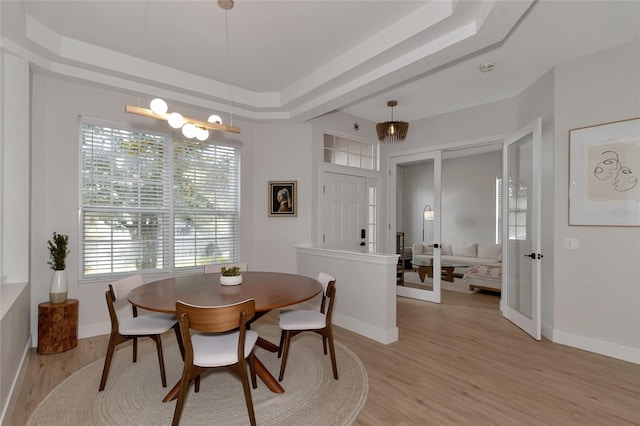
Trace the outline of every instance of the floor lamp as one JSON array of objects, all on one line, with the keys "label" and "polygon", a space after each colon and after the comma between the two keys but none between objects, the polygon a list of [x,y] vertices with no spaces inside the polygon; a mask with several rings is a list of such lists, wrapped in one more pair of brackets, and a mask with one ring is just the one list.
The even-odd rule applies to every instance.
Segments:
[{"label": "floor lamp", "polygon": [[422,239],[423,243],[425,241],[424,236],[425,238],[424,231],[425,231],[424,222],[434,220],[435,216],[435,213],[431,208],[429,204],[428,204],[424,207],[423,212],[422,235]]}]

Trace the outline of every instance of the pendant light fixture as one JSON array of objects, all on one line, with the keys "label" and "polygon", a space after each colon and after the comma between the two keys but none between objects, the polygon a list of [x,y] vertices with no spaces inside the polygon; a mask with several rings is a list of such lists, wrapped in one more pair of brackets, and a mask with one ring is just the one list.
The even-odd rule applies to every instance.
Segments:
[{"label": "pendant light fixture", "polygon": [[380,142],[387,144],[395,143],[403,141],[406,137],[409,124],[403,121],[394,121],[393,114],[393,107],[397,106],[397,100],[392,100],[387,102],[387,106],[391,107],[391,121],[386,121],[382,123],[378,123],[376,126],[378,137]]},{"label": "pendant light fixture", "polygon": [[[210,130],[229,132],[239,134],[242,129],[233,126],[231,107],[231,97],[229,94],[229,105],[230,125],[222,124],[222,120],[219,116],[214,114],[209,117],[207,121],[200,120],[184,116],[177,112],[168,113],[168,105],[163,99],[157,98],[153,99],[150,104],[150,109],[144,108],[137,106],[125,105],[125,112],[166,121],[172,128],[181,129],[184,136],[188,138],[195,138],[202,141],[208,139]],[[229,67],[229,53],[228,32],[227,11],[233,8],[234,4],[233,0],[218,0],[218,6],[225,11],[225,31],[227,62],[227,67]],[[145,19],[146,17],[146,2],[145,4]]]}]

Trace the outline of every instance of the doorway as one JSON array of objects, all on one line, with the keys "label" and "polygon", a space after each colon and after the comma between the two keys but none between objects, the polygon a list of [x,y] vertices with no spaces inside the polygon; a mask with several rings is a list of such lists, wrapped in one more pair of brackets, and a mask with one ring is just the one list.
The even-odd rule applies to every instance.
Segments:
[{"label": "doorway", "polygon": [[[496,138],[478,145],[459,146],[441,150],[439,182],[436,186],[435,166],[434,161],[428,158],[419,160],[413,155],[396,163],[396,176],[395,185],[398,204],[395,223],[398,232],[404,232],[407,247],[413,248],[414,244],[432,245],[435,240],[443,243],[440,252],[447,258],[445,250],[453,243],[482,243],[495,245],[501,241],[499,200],[500,188],[497,184],[502,175],[502,138]],[[398,295],[448,304],[499,309],[501,293],[484,290],[470,290],[462,279],[465,272],[471,264],[461,263],[454,268],[452,277],[448,277],[449,269],[432,267],[433,277],[422,278],[411,263],[407,261],[409,270],[405,269],[405,286],[413,289],[398,289]],[[415,297],[413,288],[427,292],[434,292],[439,271],[441,271],[439,296],[429,295],[433,300],[423,297]],[[443,267],[447,262],[441,261]]]}]

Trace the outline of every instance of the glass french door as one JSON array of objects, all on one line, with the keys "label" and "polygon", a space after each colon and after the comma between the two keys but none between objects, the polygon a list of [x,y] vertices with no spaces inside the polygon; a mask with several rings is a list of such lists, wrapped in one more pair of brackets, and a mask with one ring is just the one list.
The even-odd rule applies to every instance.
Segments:
[{"label": "glass french door", "polygon": [[[421,234],[417,235],[405,235],[405,241],[416,242],[426,242],[434,244],[433,255],[432,278],[425,278],[424,285],[408,286],[410,285],[398,285],[396,295],[437,303],[441,303],[441,261],[440,257],[441,219],[441,151],[434,151],[391,159],[391,187],[396,188],[398,193],[399,183],[404,178],[398,175],[402,164],[420,165],[423,172],[420,182],[421,190],[420,194],[416,194],[416,202],[419,208],[407,213],[417,224],[422,223]],[[398,223],[399,206],[403,206],[402,200],[398,199],[395,203],[390,203],[392,209],[389,213],[390,223],[394,224]],[[431,213],[426,218],[427,203]],[[420,265],[412,265],[416,267]]]},{"label": "glass french door", "polygon": [[541,231],[540,227],[541,213],[541,119],[539,118],[505,139],[503,151],[503,233],[503,267],[502,304],[504,316],[537,340],[541,339]]}]

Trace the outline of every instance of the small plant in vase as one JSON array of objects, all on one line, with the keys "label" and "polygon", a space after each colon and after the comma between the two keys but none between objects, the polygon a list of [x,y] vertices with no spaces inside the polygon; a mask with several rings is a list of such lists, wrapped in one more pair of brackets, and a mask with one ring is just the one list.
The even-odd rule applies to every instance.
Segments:
[{"label": "small plant in vase", "polygon": [[220,273],[221,274],[220,279],[220,283],[223,285],[234,285],[241,284],[242,280],[242,276],[240,272],[240,266],[231,266],[229,267],[222,267]]},{"label": "small plant in vase", "polygon": [[53,236],[52,240],[48,240],[48,246],[50,261],[47,263],[54,272],[50,287],[49,295],[51,303],[62,303],[66,301],[68,289],[67,290],[66,263],[66,258],[69,253],[68,246],[69,239],[68,235],[60,234],[53,232]]}]

